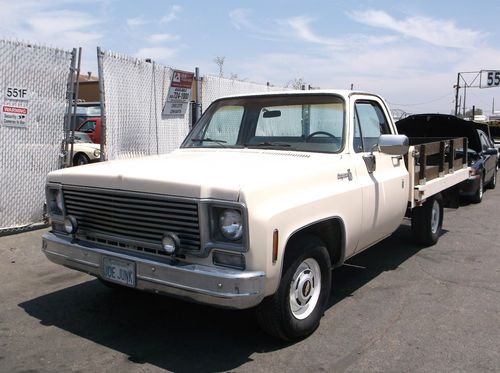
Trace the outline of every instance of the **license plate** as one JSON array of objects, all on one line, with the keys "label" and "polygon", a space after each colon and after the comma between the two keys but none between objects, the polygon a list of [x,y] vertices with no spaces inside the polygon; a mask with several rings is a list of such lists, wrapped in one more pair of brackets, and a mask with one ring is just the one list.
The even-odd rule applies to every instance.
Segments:
[{"label": "license plate", "polygon": [[131,287],[135,287],[136,278],[135,271],[135,263],[133,262],[118,259],[109,257],[103,256],[102,261],[102,275],[104,279]]}]

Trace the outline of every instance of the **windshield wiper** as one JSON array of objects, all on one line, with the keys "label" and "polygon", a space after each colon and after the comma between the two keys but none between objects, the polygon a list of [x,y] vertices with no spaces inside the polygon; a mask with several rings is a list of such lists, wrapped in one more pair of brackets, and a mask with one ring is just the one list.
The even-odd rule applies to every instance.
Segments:
[{"label": "windshield wiper", "polygon": [[228,141],[222,140],[207,138],[199,139],[201,138],[192,138],[191,141],[194,142],[212,142],[224,147],[227,142]]},{"label": "windshield wiper", "polygon": [[243,145],[246,147],[288,147],[286,148],[291,147],[291,145],[287,143],[264,141],[266,142],[254,143],[247,143]]}]

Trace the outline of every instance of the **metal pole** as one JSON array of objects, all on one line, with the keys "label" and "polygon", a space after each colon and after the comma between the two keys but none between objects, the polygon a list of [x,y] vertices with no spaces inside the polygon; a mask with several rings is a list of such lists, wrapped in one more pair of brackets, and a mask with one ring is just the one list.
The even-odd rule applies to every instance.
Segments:
[{"label": "metal pole", "polygon": [[197,66],[195,69],[195,84],[196,90],[195,111],[195,115],[194,120],[192,124],[192,126],[198,121],[201,116],[202,112],[201,97],[201,80],[200,76],[199,69]]},{"label": "metal pole", "polygon": [[456,92],[455,95],[455,116],[459,115],[458,114],[459,108],[459,104],[458,100],[460,85],[460,73],[458,73],[457,76]]},{"label": "metal pole", "polygon": [[467,85],[465,82],[464,88],[463,105],[463,118],[465,118],[466,102],[466,91]]},{"label": "metal pole", "polygon": [[473,105],[472,110],[472,116],[471,120],[474,121],[475,115],[475,105]]},{"label": "metal pole", "polygon": [[76,120],[77,108],[78,104],[79,88],[79,79],[81,64],[81,54],[82,50],[81,46],[78,50],[78,60],[76,72],[76,77],[75,81],[76,85],[75,96],[73,102],[73,114],[71,120],[71,131],[70,146],[70,150],[69,165],[73,165],[74,142],[75,135]]},{"label": "metal pole", "polygon": [[62,154],[60,162],[60,168],[65,168],[67,164],[68,146],[68,142],[69,134],[71,123],[71,103],[73,102],[74,84],[74,76],[76,61],[76,55],[77,51],[74,47],[72,51],[72,56],[70,69],[70,73],[68,79],[68,91],[67,96],[68,102],[64,126],[64,137],[62,149]]},{"label": "metal pole", "polygon": [[105,95],[104,82],[103,67],[103,63],[102,58],[103,60],[104,54],[99,46],[97,48],[98,73],[99,81],[99,91],[101,124],[100,139],[100,161],[104,161],[106,159],[105,155],[106,127],[105,104]]}]

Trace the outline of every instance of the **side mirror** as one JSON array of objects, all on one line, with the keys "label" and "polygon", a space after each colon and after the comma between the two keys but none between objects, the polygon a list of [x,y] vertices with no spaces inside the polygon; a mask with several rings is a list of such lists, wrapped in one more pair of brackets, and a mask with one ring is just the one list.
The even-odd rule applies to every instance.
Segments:
[{"label": "side mirror", "polygon": [[391,155],[401,156],[407,153],[409,148],[409,140],[407,136],[403,135],[380,135],[378,142],[377,147],[380,152]]},{"label": "side mirror", "polygon": [[483,154],[488,155],[498,155],[498,150],[495,148],[489,148],[483,152]]}]

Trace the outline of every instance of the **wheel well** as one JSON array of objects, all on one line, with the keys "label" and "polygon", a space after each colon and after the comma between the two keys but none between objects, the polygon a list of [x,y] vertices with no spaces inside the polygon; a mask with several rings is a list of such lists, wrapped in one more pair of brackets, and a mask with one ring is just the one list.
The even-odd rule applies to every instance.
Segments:
[{"label": "wheel well", "polygon": [[330,218],[330,219],[319,221],[303,228],[293,233],[290,237],[285,248],[285,256],[284,258],[285,268],[288,261],[293,261],[296,255],[298,255],[303,242],[316,239],[326,246],[331,259],[331,265],[334,266],[340,265],[343,261],[344,257],[345,243],[345,232],[343,223],[340,218]]},{"label": "wheel well", "polygon": [[75,160],[78,158],[76,157],[82,154],[86,154],[82,152],[76,152],[75,154],[74,152],[73,159],[74,160]]}]

